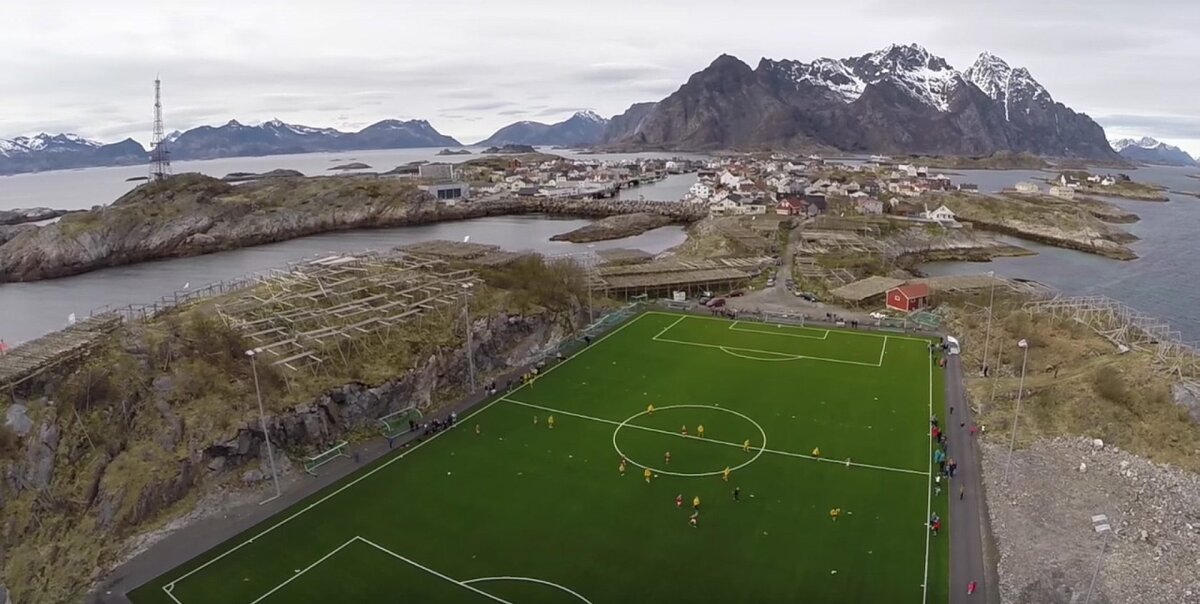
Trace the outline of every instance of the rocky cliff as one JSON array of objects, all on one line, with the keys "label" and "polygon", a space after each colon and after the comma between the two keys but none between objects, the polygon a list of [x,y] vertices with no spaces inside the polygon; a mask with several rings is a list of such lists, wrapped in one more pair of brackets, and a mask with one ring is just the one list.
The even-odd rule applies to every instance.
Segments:
[{"label": "rocky cliff", "polygon": [[955,70],[945,60],[916,45],[892,46],[876,52],[839,60],[822,58],[812,62],[763,59],[755,69],[731,55],[723,55],[652,109],[635,132],[618,141],[624,145],[691,149],[832,147],[851,152],[986,154],[1005,151],[1120,161],[1097,123],[1059,103],[1023,68],[1012,68],[998,58],[985,52],[965,73]]},{"label": "rocky cliff", "polygon": [[[98,350],[85,363],[57,370],[16,390],[16,401],[0,398],[0,572],[16,603],[77,601],[111,565],[149,544],[143,534],[185,514],[207,493],[240,491],[266,479],[263,433],[256,416],[253,383],[242,355],[240,337],[188,311],[158,319],[154,324],[122,329],[112,345]],[[432,322],[407,329],[410,335],[381,344],[321,380],[289,374],[289,387],[269,366],[258,369],[269,406],[267,429],[276,448],[297,457],[372,428],[375,418],[414,404],[427,413],[464,393],[468,364],[460,322]],[[518,315],[504,311],[495,291],[472,327],[474,369],[484,377],[526,362],[534,352],[562,337],[563,330],[580,320],[578,301],[560,311],[541,309]],[[369,383],[344,372],[347,367],[372,365],[391,376]],[[427,334],[417,342],[411,338],[415,329]]]},{"label": "rocky cliff", "polygon": [[575,216],[598,217],[649,211],[682,222],[699,219],[704,211],[693,204],[620,201],[603,202],[535,199],[513,199],[450,206],[436,202],[406,181],[393,179],[366,179],[350,177],[275,178],[234,186],[220,180],[189,173],[158,183],[144,184],[105,208],[67,216],[55,224],[15,232],[0,248],[0,282],[53,278],[159,258],[197,255],[295,238],[325,232],[357,228],[390,227],[509,214],[544,213]]}]

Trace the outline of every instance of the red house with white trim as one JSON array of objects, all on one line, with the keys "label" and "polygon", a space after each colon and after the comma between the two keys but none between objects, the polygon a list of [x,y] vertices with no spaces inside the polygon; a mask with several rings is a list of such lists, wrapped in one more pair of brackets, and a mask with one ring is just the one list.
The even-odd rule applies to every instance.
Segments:
[{"label": "red house with white trim", "polygon": [[929,289],[927,284],[905,283],[888,291],[886,301],[887,308],[903,312],[911,312],[923,308],[928,305]]}]

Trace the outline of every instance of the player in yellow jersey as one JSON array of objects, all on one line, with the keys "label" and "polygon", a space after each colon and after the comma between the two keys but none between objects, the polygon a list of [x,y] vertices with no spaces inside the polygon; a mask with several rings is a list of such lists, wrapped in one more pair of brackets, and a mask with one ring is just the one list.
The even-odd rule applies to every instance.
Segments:
[{"label": "player in yellow jersey", "polygon": [[731,469],[727,465],[723,471],[722,476],[724,481],[728,482],[729,478],[731,474]]},{"label": "player in yellow jersey", "polygon": [[698,495],[694,497],[693,502],[693,508],[698,511],[700,507],[701,501]]},{"label": "player in yellow jersey", "polygon": [[624,459],[622,459],[619,463],[618,470],[619,468],[619,472],[622,476],[625,474],[627,467],[626,463]]},{"label": "player in yellow jersey", "polygon": [[652,472],[649,468],[645,468],[643,474],[646,483],[649,484],[651,480],[652,476]]},{"label": "player in yellow jersey", "polygon": [[815,447],[812,452],[812,456],[818,458],[821,456],[820,450],[819,447]]},{"label": "player in yellow jersey", "polygon": [[836,522],[837,519],[841,512],[840,508],[834,508],[830,510],[830,516],[832,521]]},{"label": "player in yellow jersey", "polygon": [[698,425],[697,429],[697,433],[699,438],[704,438],[704,429],[703,425]]},{"label": "player in yellow jersey", "polygon": [[646,410],[647,414],[651,414],[653,413],[655,409],[653,404],[649,404]]},{"label": "player in yellow jersey", "polygon": [[743,446],[743,451],[749,453],[750,451],[751,445],[751,441],[748,439],[744,441]]},{"label": "player in yellow jersey", "polygon": [[555,419],[553,415],[550,415],[547,419],[547,424],[549,428],[549,429],[553,429],[555,424]]}]

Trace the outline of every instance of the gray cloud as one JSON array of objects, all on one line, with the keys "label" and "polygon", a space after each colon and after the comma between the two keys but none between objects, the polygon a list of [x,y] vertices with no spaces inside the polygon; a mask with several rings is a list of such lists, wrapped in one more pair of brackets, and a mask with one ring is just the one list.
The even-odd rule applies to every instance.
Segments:
[{"label": "gray cloud", "polygon": [[[1200,86],[1195,60],[1200,54],[1200,11],[1193,0],[1156,0],[1150,4],[1119,0],[1010,0],[994,2],[863,0],[859,2],[805,3],[763,0],[733,10],[725,0],[693,0],[687,3],[607,0],[599,11],[592,0],[517,0],[471,3],[469,20],[437,3],[385,3],[372,0],[343,0],[334,7],[318,0],[292,0],[283,11],[277,3],[225,0],[147,5],[141,0],[109,0],[101,13],[83,0],[23,3],[19,9],[4,12],[6,51],[0,57],[0,136],[66,130],[101,139],[148,138],[153,75],[162,73],[168,129],[229,121],[256,122],[273,118],[319,126],[351,127],[398,116],[435,117],[438,130],[460,137],[496,129],[521,114],[559,120],[586,106],[606,116],[622,112],[632,103],[662,99],[724,51],[753,64],[762,56],[802,59],[859,55],[893,43],[916,41],[963,69],[984,49],[1030,69],[1058,100],[1092,115],[1121,135],[1150,134],[1165,140],[1200,139],[1192,118]],[[562,23],[586,23],[586,31]]]}]

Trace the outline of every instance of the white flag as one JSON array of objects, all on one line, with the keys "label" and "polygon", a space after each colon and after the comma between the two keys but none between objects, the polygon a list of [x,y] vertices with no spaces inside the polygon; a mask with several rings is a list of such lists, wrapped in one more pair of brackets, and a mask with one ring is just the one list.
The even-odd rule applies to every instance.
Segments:
[{"label": "white flag", "polygon": [[183,286],[183,289],[189,289],[190,286],[190,282],[186,282]]},{"label": "white flag", "polygon": [[1018,346],[1021,348],[1027,348],[1028,344],[1027,340],[1023,339],[1022,339],[1018,342]]},{"label": "white flag", "polygon": [[469,236],[465,236],[463,241],[465,242],[463,243],[469,242],[469,240],[470,236],[468,235]]},{"label": "white flag", "polygon": [[68,316],[67,321],[68,319],[68,324],[71,325],[76,323],[76,317],[75,313],[70,313]]}]

